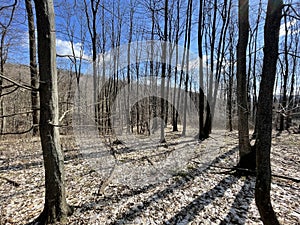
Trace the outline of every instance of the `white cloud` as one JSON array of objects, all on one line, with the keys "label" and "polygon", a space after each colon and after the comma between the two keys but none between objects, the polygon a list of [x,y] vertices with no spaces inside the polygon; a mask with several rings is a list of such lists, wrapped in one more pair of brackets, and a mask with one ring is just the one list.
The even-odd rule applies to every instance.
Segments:
[{"label": "white cloud", "polygon": [[[72,48],[72,42],[59,39],[56,39],[56,46],[57,54],[60,55],[73,55]],[[79,58],[81,55],[81,50],[82,44],[80,43],[73,43],[73,45],[75,56]],[[83,52],[82,58],[89,60],[91,58]]]},{"label": "white cloud", "polygon": [[287,31],[289,36],[290,34],[294,33],[292,34],[298,33],[300,32],[299,30],[291,29],[297,22],[297,21],[298,20],[294,19],[288,22],[287,23],[285,27],[285,23],[281,24],[280,29],[280,31],[279,36],[282,37],[280,36],[285,36],[286,32],[285,30],[287,26],[288,31]]}]

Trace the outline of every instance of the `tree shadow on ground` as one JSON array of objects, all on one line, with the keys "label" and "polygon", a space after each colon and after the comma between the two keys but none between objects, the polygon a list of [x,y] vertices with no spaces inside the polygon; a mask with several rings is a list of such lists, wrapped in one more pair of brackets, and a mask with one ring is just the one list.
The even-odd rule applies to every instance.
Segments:
[{"label": "tree shadow on ground", "polygon": [[[250,207],[251,202],[254,198],[255,182],[255,177],[247,177],[242,187],[236,197],[231,207],[231,208],[225,218],[221,221],[220,225],[233,224],[245,224],[245,222],[247,218],[247,213]],[[238,215],[238,217],[235,216]]]},{"label": "tree shadow on ground", "polygon": [[[131,222],[137,217],[143,213],[154,201],[165,198],[173,193],[177,189],[182,188],[197,177],[209,169],[209,166],[208,168],[200,170],[197,168],[190,171],[186,176],[182,177],[176,181],[169,185],[163,190],[158,191],[154,193],[149,197],[143,201],[143,207],[138,208],[134,205],[126,211],[117,217],[111,224],[122,224],[126,223]],[[222,197],[228,188],[239,180],[239,178],[231,174],[222,179],[217,185],[207,192],[202,194],[198,197],[189,205],[185,207],[172,218],[168,222],[171,224],[176,224],[178,219],[179,218],[184,217],[185,213],[193,211],[192,215],[191,220],[195,216],[197,212],[198,212],[217,198]],[[145,193],[151,189],[155,188],[155,185],[150,185],[135,191],[131,191],[130,193],[105,197],[101,200],[97,202],[91,203],[86,204],[79,207],[81,212],[89,210],[92,210],[93,207],[101,202],[104,204],[103,206],[118,202],[122,199],[131,197],[138,194]],[[220,162],[236,152],[239,149],[236,147],[219,156],[213,160],[211,164],[216,164]]]},{"label": "tree shadow on ground", "polygon": [[[183,221],[188,222],[192,221],[199,213],[206,206],[213,202],[217,198],[223,197],[225,192],[235,183],[239,180],[239,177],[233,176],[235,175],[231,175],[226,177],[222,180],[214,187],[212,189],[193,200],[191,203],[184,207],[170,219],[164,224],[181,224]],[[220,223],[220,225],[233,224],[245,224],[247,217],[247,213],[249,209],[251,202],[254,198],[254,182],[253,182],[254,177],[247,177],[240,191],[236,196],[231,208],[228,213],[225,217]]]},{"label": "tree shadow on ground", "polygon": [[[241,178],[232,174],[231,174],[222,179],[220,182],[208,191],[202,194],[196,198],[186,206],[184,207],[171,218],[167,221],[164,222],[164,224],[185,224],[194,220],[199,213],[207,206],[211,203],[218,198],[222,198],[227,190],[235,183]],[[254,182],[253,182],[254,177],[247,177],[240,191],[236,196],[231,208],[228,213],[225,217],[220,223],[220,225],[231,224],[245,224],[247,217],[247,213],[251,203],[254,197]],[[136,218],[144,212],[154,201],[156,202],[160,199],[166,198],[166,197],[174,192],[176,188],[181,188],[188,181],[181,180],[175,184],[170,186],[163,190],[155,193],[143,202],[143,207],[138,209],[135,205],[130,209],[118,216],[118,218],[110,224],[112,225],[132,223],[134,220]],[[196,176],[192,177],[195,178]]]},{"label": "tree shadow on ground", "polygon": [[229,189],[233,184],[237,182],[239,178],[234,176],[235,175],[229,175],[224,178],[216,185],[213,188],[206,192],[196,198],[186,206],[184,207],[165,223],[166,224],[180,224],[184,222],[185,223],[193,220],[200,211],[204,209],[204,207],[212,203],[216,198],[220,198],[223,197],[227,189]]}]

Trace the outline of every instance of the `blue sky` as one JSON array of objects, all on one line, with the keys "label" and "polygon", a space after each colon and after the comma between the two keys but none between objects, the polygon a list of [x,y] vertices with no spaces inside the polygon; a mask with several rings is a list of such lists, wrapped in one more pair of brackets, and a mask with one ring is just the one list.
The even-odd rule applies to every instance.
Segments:
[{"label": "blue sky", "polygon": [[[76,6],[74,5],[76,1],[77,4],[84,1],[58,0],[54,0],[56,13],[57,47],[57,53],[60,55],[72,55],[71,43],[67,35],[67,27],[72,28],[74,32],[73,44],[76,55],[79,56],[82,47],[84,47],[83,54],[84,59],[91,59],[91,45],[90,39],[85,20],[84,22],[85,15],[84,11],[75,11]],[[28,51],[28,42],[27,25],[25,11],[24,1],[19,1],[15,19],[13,26],[11,42],[11,47],[9,50],[9,62],[13,62],[25,64],[29,64]],[[128,28],[129,20],[128,16],[129,10],[129,0],[125,1],[121,1],[122,5],[120,11],[120,15],[117,15],[117,10],[113,13],[113,7],[117,8],[118,1],[106,1],[105,10],[106,26],[105,24],[106,34],[111,33],[111,21],[113,17],[116,22],[121,17],[123,24],[121,39],[121,44],[127,43],[128,35]],[[149,13],[143,11],[143,5],[145,2],[135,0],[136,5],[141,5],[136,9],[134,23],[136,31],[144,29],[150,30]],[[198,7],[195,3],[195,11],[193,19],[192,46],[192,51],[197,52],[197,21]],[[258,1],[250,1],[250,22],[253,26],[257,15]],[[300,29],[299,20],[298,23],[295,19],[291,19],[287,24],[289,32],[297,33]],[[259,35],[261,36],[259,45],[263,46],[263,35],[264,15],[263,13],[259,31]],[[69,62],[68,60],[62,60],[61,57],[58,61],[58,66],[66,67]],[[141,38],[141,36],[136,34],[140,32],[134,32],[133,40],[137,40]],[[280,31],[281,38],[283,38],[285,31],[283,24]],[[81,41],[81,36],[82,34],[86,35],[84,45]],[[98,29],[99,35],[102,35],[101,26],[99,26]],[[266,0],[263,1],[264,13],[266,6]],[[111,47],[109,42],[106,47],[108,51]],[[102,23],[98,18],[98,24]],[[4,2],[9,2],[9,0],[4,0]],[[110,41],[108,35],[107,42]],[[66,18],[70,17],[69,22]],[[100,13],[103,8],[100,7]]]}]

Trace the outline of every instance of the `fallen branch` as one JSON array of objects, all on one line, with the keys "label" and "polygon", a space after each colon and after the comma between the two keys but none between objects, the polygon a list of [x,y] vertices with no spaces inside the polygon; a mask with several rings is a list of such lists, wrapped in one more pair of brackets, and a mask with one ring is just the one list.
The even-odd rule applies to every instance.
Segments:
[{"label": "fallen branch", "polygon": [[0,176],[1,179],[5,180],[10,184],[11,184],[16,187],[19,187],[21,185],[17,182],[2,176]]},{"label": "fallen branch", "polygon": [[[224,169],[229,170],[224,173],[229,173],[233,171],[243,172],[247,172],[247,173],[255,175],[257,173],[253,170],[246,169],[244,168],[234,167],[230,167],[216,166],[212,165],[209,167]],[[273,177],[289,180],[297,183],[300,183],[300,179],[290,177],[274,174],[272,174],[272,178]]]}]

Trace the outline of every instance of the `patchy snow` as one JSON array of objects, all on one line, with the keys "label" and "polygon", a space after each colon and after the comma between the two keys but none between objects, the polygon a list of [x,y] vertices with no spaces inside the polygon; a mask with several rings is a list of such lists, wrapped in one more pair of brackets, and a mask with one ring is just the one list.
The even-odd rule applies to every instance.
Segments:
[{"label": "patchy snow", "polygon": [[[186,224],[262,224],[255,203],[254,196],[255,178],[250,176],[240,178],[230,174],[221,174],[224,170],[213,167],[202,167],[204,160],[199,153],[207,141],[200,143],[191,143],[199,150],[182,170],[176,170],[172,175],[156,182],[140,182],[137,186],[115,179],[108,180],[103,193],[98,192],[106,179],[92,167],[88,158],[83,156],[73,137],[62,137],[62,143],[65,154],[66,186],[68,204],[75,207],[74,214],[68,218],[70,224]],[[44,174],[40,144],[38,138],[22,138],[14,139],[0,140],[0,204],[0,224],[25,224],[37,217],[43,208],[44,194]],[[272,171],[276,174],[300,179],[300,135],[290,134],[284,132],[279,135],[273,134],[272,163]],[[300,184],[292,181],[275,177],[272,181],[272,202],[281,224],[300,224]],[[213,161],[213,165],[228,167],[236,165],[238,157],[237,142],[237,132],[214,136],[210,139],[217,141],[222,139],[220,147]],[[141,153],[128,152],[117,156],[126,161],[130,158],[141,157]],[[134,164],[145,164],[145,160],[136,160]],[[15,186],[9,180],[16,182],[20,186]],[[178,143],[173,145],[178,147],[184,143]],[[122,171],[120,170],[115,173],[119,176]],[[150,158],[151,162],[155,162],[155,158]],[[168,145],[173,141],[169,138]],[[163,147],[157,151],[163,151]]]}]

